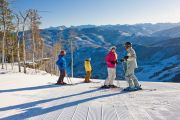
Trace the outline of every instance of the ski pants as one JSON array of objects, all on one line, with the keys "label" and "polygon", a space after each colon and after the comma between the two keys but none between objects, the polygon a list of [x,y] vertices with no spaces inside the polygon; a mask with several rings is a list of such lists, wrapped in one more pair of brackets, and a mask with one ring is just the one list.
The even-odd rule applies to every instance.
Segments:
[{"label": "ski pants", "polygon": [[115,80],[116,76],[116,68],[109,68],[107,69],[108,73],[108,77],[105,81],[104,85],[113,85],[113,81]]},{"label": "ski pants", "polygon": [[66,71],[64,70],[60,70],[60,74],[59,79],[58,78],[57,84],[59,84],[64,81],[64,78],[66,74]]},{"label": "ski pants", "polygon": [[89,82],[90,80],[91,75],[91,71],[86,71],[85,82]]},{"label": "ski pants", "polygon": [[134,75],[134,71],[135,69],[131,67],[127,67],[126,74],[125,73],[125,78],[128,83],[129,87],[135,87],[139,88],[140,86],[140,85],[136,76]]}]

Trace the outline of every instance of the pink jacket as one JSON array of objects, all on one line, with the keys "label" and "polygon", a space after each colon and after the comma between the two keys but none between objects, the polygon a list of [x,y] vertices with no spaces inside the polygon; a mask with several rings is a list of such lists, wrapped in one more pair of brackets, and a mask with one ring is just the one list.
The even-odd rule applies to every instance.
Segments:
[{"label": "pink jacket", "polygon": [[117,54],[110,51],[107,55],[106,58],[107,67],[110,68],[115,68],[116,66],[116,64],[113,64],[110,62],[118,60],[117,59]]}]

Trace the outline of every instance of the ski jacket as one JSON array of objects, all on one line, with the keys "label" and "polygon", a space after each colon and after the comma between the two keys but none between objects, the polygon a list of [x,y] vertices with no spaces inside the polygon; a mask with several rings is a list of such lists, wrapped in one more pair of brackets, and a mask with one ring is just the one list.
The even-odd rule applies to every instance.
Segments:
[{"label": "ski jacket", "polygon": [[58,66],[59,70],[66,70],[66,61],[64,57],[65,56],[60,55],[59,54],[58,59],[56,62],[57,66]]},{"label": "ski jacket", "polygon": [[92,69],[91,64],[89,60],[85,60],[84,64],[86,73],[88,71],[92,71]]},{"label": "ski jacket", "polygon": [[117,54],[111,51],[106,55],[106,63],[108,68],[115,68],[116,66],[116,64],[111,63],[114,62],[117,60]]},{"label": "ski jacket", "polygon": [[131,47],[132,48],[130,48],[126,51],[128,52],[127,55],[128,56],[130,57],[127,59],[127,68],[134,68],[132,69],[138,68],[136,58],[137,58],[135,50]]}]

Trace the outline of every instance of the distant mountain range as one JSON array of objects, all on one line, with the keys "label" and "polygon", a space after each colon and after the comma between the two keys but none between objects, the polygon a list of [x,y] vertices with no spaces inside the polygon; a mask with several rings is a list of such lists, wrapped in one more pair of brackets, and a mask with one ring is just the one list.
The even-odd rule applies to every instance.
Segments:
[{"label": "distant mountain range", "polygon": [[[90,25],[74,26],[68,27],[62,26],[56,27],[52,27],[45,29],[41,29],[41,35],[47,45],[51,46],[57,42],[60,42],[66,51],[67,51],[68,71],[70,74],[70,52],[69,39],[72,32],[76,34],[76,36],[73,40],[74,52],[74,73],[75,77],[84,77],[85,74],[84,69],[84,62],[85,58],[90,57],[92,58],[93,73],[92,77],[95,78],[104,79],[107,77],[107,73],[105,59],[105,55],[107,54],[109,47],[113,45],[117,46],[117,50],[119,57],[119,59],[125,55],[126,53],[122,45],[127,41],[132,42],[134,47],[137,52],[139,68],[137,71],[137,75],[140,80],[147,81],[169,81],[180,82],[180,23],[159,23],[155,24],[145,23],[147,24],[123,25],[104,25],[100,26]],[[117,79],[121,79],[123,77],[122,72],[122,67],[119,62],[117,69]]]}]

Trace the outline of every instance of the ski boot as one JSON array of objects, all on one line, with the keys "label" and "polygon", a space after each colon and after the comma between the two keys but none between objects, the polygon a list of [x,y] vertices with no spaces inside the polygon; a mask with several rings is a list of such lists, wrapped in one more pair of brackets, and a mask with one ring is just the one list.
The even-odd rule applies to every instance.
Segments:
[{"label": "ski boot", "polygon": [[101,86],[100,88],[105,89],[109,89],[111,87],[107,85],[103,85],[105,86]]},{"label": "ski boot", "polygon": [[109,85],[110,88],[117,88],[117,86],[113,85]]},{"label": "ski boot", "polygon": [[133,88],[136,90],[142,90],[141,85],[140,86]]},{"label": "ski boot", "polygon": [[122,90],[124,91],[136,91],[135,87],[128,87],[124,89]]}]

